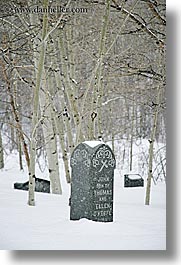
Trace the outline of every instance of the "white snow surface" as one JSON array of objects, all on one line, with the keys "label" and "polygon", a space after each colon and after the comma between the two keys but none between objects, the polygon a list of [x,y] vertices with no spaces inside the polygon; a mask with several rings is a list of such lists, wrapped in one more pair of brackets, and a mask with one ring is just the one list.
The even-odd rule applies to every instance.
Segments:
[{"label": "white snow surface", "polygon": [[[70,193],[70,185],[66,184],[62,166],[60,169],[63,195],[59,195],[36,193],[36,206],[28,206],[28,191],[14,190],[13,187],[14,182],[25,182],[28,178],[28,174],[26,170],[23,172],[18,170],[18,156],[14,154],[7,157],[5,167],[0,173],[0,249],[3,250],[166,250],[166,186],[164,182],[159,182],[155,186],[152,182],[151,201],[151,206],[144,206],[145,192],[145,187],[127,188],[123,188],[123,178],[118,170],[115,170],[114,187],[114,221],[110,223],[94,222],[86,219],[82,219],[78,221],[70,221],[70,208],[68,204]],[[46,178],[45,174],[37,170],[39,177]]]},{"label": "white snow surface", "polygon": [[141,179],[141,176],[135,173],[136,174],[131,173],[129,174],[128,175],[129,179],[133,180],[140,179]]}]

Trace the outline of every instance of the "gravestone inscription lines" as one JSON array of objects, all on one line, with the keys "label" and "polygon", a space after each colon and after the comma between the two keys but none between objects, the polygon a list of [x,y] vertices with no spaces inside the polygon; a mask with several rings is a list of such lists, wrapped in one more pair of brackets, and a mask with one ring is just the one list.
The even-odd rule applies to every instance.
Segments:
[{"label": "gravestone inscription lines", "polygon": [[108,146],[104,145],[99,148],[93,157],[92,162],[93,160],[93,184],[91,185],[93,190],[93,194],[92,215],[93,220],[98,221],[108,222],[109,221],[113,221],[113,182],[115,163],[115,159],[111,150]]}]

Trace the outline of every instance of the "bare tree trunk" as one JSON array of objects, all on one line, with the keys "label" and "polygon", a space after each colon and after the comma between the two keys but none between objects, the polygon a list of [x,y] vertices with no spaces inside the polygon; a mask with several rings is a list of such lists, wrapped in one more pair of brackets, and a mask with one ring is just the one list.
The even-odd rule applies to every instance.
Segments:
[{"label": "bare tree trunk", "polygon": [[68,161],[68,155],[65,144],[64,137],[64,133],[63,122],[62,117],[58,116],[60,115],[55,115],[54,118],[56,126],[57,131],[59,135],[59,141],[61,146],[63,162],[64,162],[64,166],[65,170],[66,178],[67,183],[70,183],[70,173]]},{"label": "bare tree trunk", "polygon": [[114,154],[115,151],[115,136],[113,131],[111,136],[112,150]]},{"label": "bare tree trunk", "polygon": [[134,117],[135,119],[134,115],[135,116],[134,110],[135,106],[134,108],[134,101],[133,103],[132,110],[132,114],[131,127],[130,138],[131,136],[130,147],[130,171],[132,171],[133,157],[133,145],[134,131]]},{"label": "bare tree trunk", "polygon": [[45,146],[47,155],[49,170],[49,176],[51,185],[51,189],[53,194],[62,194],[62,190],[60,181],[59,168],[58,157],[57,148],[56,135],[54,129],[54,122],[52,118],[52,110],[50,101],[48,95],[46,91],[50,89],[46,84],[45,75],[44,76],[42,82],[43,90],[40,91],[40,97],[39,102],[40,100],[41,117],[43,118],[42,125],[45,143]]},{"label": "bare tree trunk", "polygon": [[154,148],[155,134],[156,136],[157,123],[158,115],[160,107],[160,97],[161,89],[162,88],[158,87],[157,94],[157,101],[155,110],[154,115],[153,121],[153,125],[151,133],[151,137],[149,141],[150,144],[149,149],[149,155],[148,170],[148,174],[147,183],[146,192],[145,205],[149,205],[150,203],[151,184],[152,175],[153,161],[154,154],[153,150]]},{"label": "bare tree trunk", "polygon": [[[68,110],[65,110],[64,108],[64,112],[62,116],[61,115],[62,119],[63,123],[64,123],[66,132],[65,131],[64,134],[66,133],[67,134],[68,142],[68,146],[71,154],[74,148],[74,143],[72,134],[71,125],[71,118],[69,114],[68,115]],[[61,88],[63,86],[59,73],[60,71],[57,71],[53,74],[55,74],[55,77],[56,85],[59,91],[58,90],[58,95],[60,102],[60,106],[62,107],[62,111],[64,107],[67,109],[65,102],[65,94],[63,95]],[[63,99],[62,95],[63,97],[64,95],[64,101]],[[59,67],[57,68],[60,70]],[[56,60],[55,63],[56,65]],[[62,152],[63,154],[63,149]],[[49,80],[51,80],[50,78]],[[58,65],[58,62],[57,63]],[[64,129],[64,126],[63,127]]]},{"label": "bare tree trunk", "polygon": [[[62,63],[63,77],[65,89],[65,94],[68,100],[69,107],[72,114],[73,119],[75,127],[76,127],[76,132],[80,122],[80,116],[76,102],[74,92],[71,86],[68,72],[69,74],[68,62],[67,64],[68,59],[65,50],[65,45],[63,31],[61,30],[60,38],[58,40],[58,48],[60,52],[61,62]],[[82,141],[84,137],[83,136],[82,130],[80,130],[80,137]]]},{"label": "bare tree trunk", "polygon": [[99,50],[99,66],[96,72],[95,78],[95,82],[91,106],[91,111],[89,121],[89,140],[97,138],[95,134],[95,126],[97,118],[97,116],[99,117],[98,126],[98,131],[99,129],[98,135],[102,137],[102,122],[100,121],[101,117],[101,109],[103,93],[102,80],[103,79],[102,75],[103,57],[104,59],[105,49],[106,33],[109,19],[110,7],[110,0],[106,0],[105,14],[104,16],[103,27],[102,27],[100,43]]},{"label": "bare tree trunk", "polygon": [[19,166],[20,170],[23,170],[22,153],[22,150],[20,138],[19,134],[17,135],[18,141],[18,147],[19,161]]},{"label": "bare tree trunk", "polygon": [[[63,161],[64,162],[64,166],[66,178],[67,183],[70,183],[70,173],[68,159],[68,155],[67,150],[65,144],[65,125],[63,117],[63,113],[59,113],[56,109],[52,102],[51,101],[52,113],[54,120],[55,126],[57,133],[59,136],[59,140],[61,148]],[[55,76],[57,87],[60,87],[60,84],[61,82],[59,77],[56,73]],[[51,87],[51,78],[49,78],[49,83]],[[60,103],[62,107],[63,103],[63,101],[62,103],[60,99]],[[73,146],[72,144],[72,146],[71,149]],[[60,98],[61,100],[61,97]]]},{"label": "bare tree trunk", "polygon": [[15,102],[14,97],[12,93],[11,87],[11,83],[9,79],[5,68],[3,64],[3,70],[4,78],[7,84],[7,88],[10,98],[10,103],[14,117],[16,123],[16,127],[20,138],[23,146],[23,149],[26,161],[28,167],[29,169],[30,164],[29,151],[28,153],[27,143],[26,143],[22,127],[21,125],[19,116]]},{"label": "bare tree trunk", "polygon": [[[68,114],[69,113],[58,113],[58,112],[53,105],[52,107],[54,111],[54,119],[58,135],[59,135],[59,140],[61,148],[63,161],[64,165],[65,172],[66,178],[67,183],[70,183],[70,173],[68,159],[68,154],[67,149],[65,145],[65,133],[67,134],[68,144],[70,155],[74,147],[74,144],[72,134],[71,125],[70,127],[71,120]],[[56,85],[59,89],[58,94],[60,102],[60,106],[63,107],[65,103],[63,102],[62,98],[62,94],[60,89],[62,86],[61,80],[59,75],[56,71],[55,73],[55,77]],[[49,77],[49,81],[51,84],[51,80]]]},{"label": "bare tree trunk", "polygon": [[[10,152],[13,152],[15,149],[15,145],[16,141],[15,136],[16,133],[15,126],[10,126],[10,140],[11,138]],[[10,124],[14,124],[14,118],[12,114],[11,113],[9,119],[10,117]]]},{"label": "bare tree trunk", "polygon": [[[40,53],[39,57],[38,66],[36,74],[36,85],[34,89],[33,109],[32,126],[31,140],[30,149],[30,157],[29,178],[29,196],[28,203],[31,207],[35,205],[35,191],[34,193],[35,187],[35,167],[36,147],[36,142],[35,137],[38,124],[38,120],[39,102],[39,92],[41,84],[43,72],[45,57],[46,47],[46,43],[45,39],[47,31],[48,19],[48,14],[44,13],[43,19],[42,40],[40,49]],[[48,0],[44,0],[44,7],[48,7]]]}]

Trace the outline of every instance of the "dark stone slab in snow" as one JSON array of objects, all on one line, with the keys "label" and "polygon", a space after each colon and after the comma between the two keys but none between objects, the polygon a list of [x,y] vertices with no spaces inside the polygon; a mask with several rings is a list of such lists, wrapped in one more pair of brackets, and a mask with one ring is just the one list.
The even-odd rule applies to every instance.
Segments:
[{"label": "dark stone slab in snow", "polygon": [[112,151],[109,146],[99,141],[93,141],[88,142],[84,142],[78,145],[74,150],[71,157],[72,179],[71,187],[70,214],[70,220],[78,220],[82,218],[86,218],[94,221],[107,222],[113,222],[113,185],[114,171],[116,163],[114,155]]},{"label": "dark stone slab in snow", "polygon": [[144,187],[144,179],[138,174],[125,174],[124,177],[124,187]]},{"label": "dark stone slab in snow", "polygon": [[[35,191],[38,192],[50,193],[50,181],[38,178],[35,178]],[[22,183],[17,183],[19,182],[14,183],[14,189],[27,190],[29,189],[29,181]]]}]

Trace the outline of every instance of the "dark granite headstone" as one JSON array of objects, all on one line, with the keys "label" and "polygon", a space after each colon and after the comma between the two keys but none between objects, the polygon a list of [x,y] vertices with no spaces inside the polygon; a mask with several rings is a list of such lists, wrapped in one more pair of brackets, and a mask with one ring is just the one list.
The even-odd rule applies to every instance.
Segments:
[{"label": "dark granite headstone", "polygon": [[[35,191],[38,192],[50,193],[50,181],[44,179],[36,178],[35,179]],[[29,189],[29,181],[22,183],[17,183],[19,182],[14,183],[14,189],[27,190]]]},{"label": "dark granite headstone", "polygon": [[94,221],[107,222],[113,222],[113,186],[114,172],[116,161],[113,153],[109,146],[101,143],[97,141],[98,142],[86,142],[82,143],[77,146],[72,154],[71,158],[72,178],[71,188],[70,211],[70,220],[78,220],[82,218],[86,218]]}]

